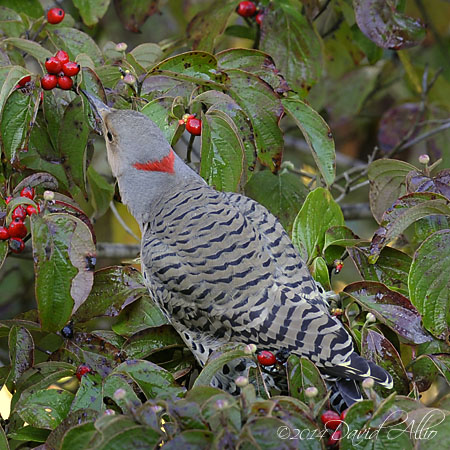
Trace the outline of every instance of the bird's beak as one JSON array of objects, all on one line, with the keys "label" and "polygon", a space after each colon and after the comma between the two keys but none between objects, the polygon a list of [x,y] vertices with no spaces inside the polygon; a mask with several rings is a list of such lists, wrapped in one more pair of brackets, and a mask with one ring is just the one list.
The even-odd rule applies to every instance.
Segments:
[{"label": "bird's beak", "polygon": [[95,96],[89,93],[84,90],[81,90],[81,91],[87,99],[95,116],[97,120],[98,121],[102,123],[104,120],[105,115],[111,112],[111,108],[110,108],[99,99]]}]

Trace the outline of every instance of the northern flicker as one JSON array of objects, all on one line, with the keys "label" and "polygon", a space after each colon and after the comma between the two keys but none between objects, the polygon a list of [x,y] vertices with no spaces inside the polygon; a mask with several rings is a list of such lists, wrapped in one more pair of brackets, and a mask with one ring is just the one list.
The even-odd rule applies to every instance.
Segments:
[{"label": "northern flicker", "polygon": [[[142,272],[150,293],[203,367],[212,351],[229,342],[255,344],[257,348],[277,352],[281,350],[309,358],[325,374],[340,383],[342,400],[348,405],[361,398],[355,382],[371,377],[377,383],[388,388],[392,388],[392,377],[382,368],[358,355],[354,350],[352,339],[339,320],[330,314],[323,289],[316,283],[278,220],[264,207],[243,195],[216,191],[177,156],[156,124],[143,114],[135,111],[111,109],[93,96],[86,94],[101,125],[106,144],[108,161],[117,180],[122,200],[139,224],[142,232],[141,253]],[[214,381],[215,385],[233,391],[235,387],[233,380],[239,375],[248,373],[249,364],[243,360],[234,365],[227,365]]]}]

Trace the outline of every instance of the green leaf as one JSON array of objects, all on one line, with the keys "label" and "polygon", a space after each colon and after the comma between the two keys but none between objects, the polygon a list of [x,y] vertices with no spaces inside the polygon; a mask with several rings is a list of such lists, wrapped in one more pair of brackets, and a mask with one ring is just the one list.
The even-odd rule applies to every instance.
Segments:
[{"label": "green leaf", "polygon": [[89,166],[87,172],[87,177],[90,189],[92,196],[92,202],[96,212],[97,217],[101,216],[106,213],[113,198],[115,189],[113,185],[107,182],[105,178],[97,172],[95,170],[92,166]]},{"label": "green leaf", "polygon": [[360,113],[368,97],[376,88],[377,80],[381,70],[381,66],[362,66],[346,74],[338,80],[330,80],[328,84],[328,88],[326,93],[327,97],[327,109],[331,115],[332,119],[338,120],[351,118]]},{"label": "green leaf", "polygon": [[182,388],[177,386],[172,375],[160,367],[148,361],[133,359],[125,362],[116,367],[113,373],[118,374],[124,374],[129,376],[140,388],[148,399],[157,397],[161,398],[173,396],[178,396],[183,390]]},{"label": "green leaf", "polygon": [[30,425],[39,428],[54,430],[68,414],[74,395],[67,391],[56,389],[47,389],[45,390],[39,390],[27,397],[25,401],[21,403],[20,408],[16,411],[22,419]]},{"label": "green leaf", "polygon": [[148,292],[146,287],[143,284],[143,278],[139,271],[130,266],[113,266],[97,270],[94,275],[94,283],[91,292],[86,300],[75,313],[73,319],[77,322],[83,322],[88,321],[95,317],[104,316],[115,317],[127,306],[139,299]]},{"label": "green leaf", "polygon": [[387,2],[386,0],[353,0],[353,4],[357,23],[363,33],[380,47],[387,49],[399,50],[409,48],[420,44],[425,37],[426,33],[424,25],[417,19],[412,18],[401,13],[396,10],[398,0],[391,0]]},{"label": "green leaf", "polygon": [[73,0],[73,5],[77,8],[84,23],[88,26],[92,26],[97,24],[100,19],[104,16],[110,4],[110,0]]},{"label": "green leaf", "polygon": [[7,159],[13,163],[17,160],[19,150],[25,151],[28,150],[28,141],[30,137],[32,125],[39,106],[39,90],[33,90],[30,94],[15,90],[9,97],[4,106],[0,128],[3,150]]},{"label": "green leaf", "polygon": [[71,407],[71,412],[83,409],[91,409],[96,411],[100,411],[104,408],[103,402],[102,379],[101,375],[96,373],[88,373],[82,376],[80,385],[73,400]]},{"label": "green leaf", "polygon": [[49,34],[51,40],[53,40],[56,47],[65,50],[69,54],[70,60],[74,61],[80,53],[85,53],[93,60],[96,65],[101,65],[103,61],[102,54],[96,43],[90,36],[83,32],[74,28],[62,27],[51,30]]},{"label": "green leaf", "polygon": [[256,75],[267,83],[279,94],[287,92],[289,88],[284,78],[276,67],[275,63],[270,55],[261,51],[253,49],[233,48],[221,52],[216,55],[220,68],[225,70],[232,69],[239,69]]},{"label": "green leaf", "polygon": [[311,274],[315,280],[321,284],[325,291],[331,291],[331,285],[328,267],[326,262],[323,257],[318,257],[313,260],[310,270]]},{"label": "green leaf", "polygon": [[421,193],[414,193],[406,195],[398,199],[383,215],[380,228],[376,230],[372,238],[370,249],[369,263],[374,263],[376,262],[383,248],[391,241],[400,235],[407,228],[416,221],[427,216],[440,214],[450,216],[450,207],[446,198],[438,194],[426,192]]},{"label": "green leaf", "polygon": [[282,99],[282,103],[285,109],[292,117],[302,132],[309,147],[316,163],[328,187],[333,183],[335,175],[335,149],[334,140],[329,127],[320,115],[313,109],[299,99],[290,97]]},{"label": "green leaf", "polygon": [[245,113],[235,101],[228,95],[218,91],[210,90],[195,97],[194,102],[201,102],[209,107],[208,114],[218,114],[227,121],[231,128],[235,131],[236,135],[244,149],[244,165],[247,169],[242,175],[241,184],[245,184],[245,179],[248,181],[252,177],[257,160],[257,154],[256,145],[254,139],[253,129]]},{"label": "green leaf", "polygon": [[369,249],[368,244],[364,246],[347,247],[349,253],[359,272],[364,280],[377,281],[384,284],[389,287],[397,289],[401,289],[404,294],[408,294],[408,277],[412,261],[411,257],[397,249],[390,247],[385,247],[382,251],[379,258],[375,264],[369,264]]},{"label": "green leaf", "polygon": [[225,80],[225,75],[217,71],[217,60],[211,53],[196,51],[198,52],[187,52],[166,59],[155,66],[147,73],[147,77],[152,75],[167,76],[176,79],[195,83],[201,85],[222,88]]},{"label": "green leaf", "polygon": [[115,0],[114,5],[118,16],[124,27],[128,30],[136,33],[140,32],[140,27],[144,24],[148,17],[149,17],[158,11],[158,0],[148,0],[144,1],[140,0]]},{"label": "green leaf", "polygon": [[260,49],[273,57],[277,67],[283,74],[289,86],[304,97],[319,79],[321,75],[323,60],[321,39],[314,27],[301,12],[303,4],[298,0],[279,0],[276,5],[271,2],[269,11],[264,17],[260,30]]},{"label": "green leaf", "polygon": [[290,395],[295,398],[300,400],[304,403],[308,404],[309,402],[304,393],[305,389],[309,387],[316,387],[318,391],[317,399],[321,399],[327,395],[327,389],[318,369],[316,367],[309,359],[302,357],[300,358],[296,355],[291,354],[288,359],[287,364],[287,369],[289,389]]},{"label": "green leaf", "polygon": [[87,298],[93,283],[93,273],[89,262],[95,254],[95,248],[89,228],[80,220],[71,215],[55,213],[41,217],[36,215],[32,216],[31,224],[36,281],[36,295],[40,320],[43,330],[50,331],[58,331],[64,326],[71,316]]},{"label": "green leaf", "polygon": [[3,6],[0,6],[0,29],[8,36],[19,37],[25,30],[25,25],[22,20],[21,16],[11,9],[7,8]]},{"label": "green leaf", "polygon": [[409,300],[402,295],[389,289],[381,283],[365,281],[351,283],[343,291],[357,301],[363,308],[368,310],[374,314],[380,322],[386,325],[398,334],[404,340],[410,343],[418,344],[432,340],[431,338],[421,325],[421,317],[419,313]]},{"label": "green leaf", "polygon": [[212,2],[208,8],[202,10],[197,14],[193,18],[189,23],[187,29],[187,36],[188,40],[192,41],[192,48],[195,50],[202,50],[210,52],[214,51],[214,45],[217,38],[219,36],[224,32],[229,18],[236,8],[238,4],[238,0],[227,0],[219,2]]},{"label": "green leaf", "polygon": [[299,209],[301,208],[308,192],[306,187],[298,176],[285,170],[276,175],[267,170],[263,170],[254,174],[246,186],[246,194],[266,207],[270,212],[276,216],[288,233],[292,230],[292,225]]},{"label": "green leaf", "polygon": [[[104,379],[103,386],[103,393],[102,395],[104,399],[110,398],[121,408],[123,413],[131,413],[135,408],[140,406],[141,402],[134,391],[132,386],[130,378],[121,374],[110,374]],[[123,389],[126,393],[124,398],[114,398],[114,393],[119,389]]]},{"label": "green leaf", "polygon": [[22,374],[31,367],[34,365],[34,342],[31,333],[24,327],[13,326],[10,330],[8,341],[8,345],[10,354],[11,369],[6,384],[11,382],[15,384]]},{"label": "green leaf", "polygon": [[22,67],[18,66],[7,66],[3,67],[0,67],[0,83],[1,87],[0,92],[0,113],[2,112],[5,104],[8,98],[15,88],[15,87],[20,79],[29,74],[27,70]]},{"label": "green leaf", "polygon": [[26,441],[37,442],[42,443],[46,441],[49,435],[50,431],[30,426],[25,426],[9,434],[9,437],[14,440],[21,441]]},{"label": "green leaf", "polygon": [[168,142],[173,146],[175,137],[179,128],[178,120],[172,115],[172,109],[176,99],[173,97],[159,97],[148,103],[141,109],[141,113],[145,114],[149,118],[158,125]]},{"label": "green leaf", "polygon": [[39,63],[44,64],[46,58],[53,56],[51,52],[42,46],[38,43],[27,39],[19,38],[9,38],[2,41],[5,43],[13,46],[19,49],[24,51],[35,58]]},{"label": "green leaf", "polygon": [[448,269],[450,262],[450,230],[442,230],[433,234],[425,240],[415,253],[409,274],[408,283],[411,301],[421,314],[425,328],[429,331],[436,337],[440,339],[445,339],[449,336],[450,320],[450,273]]},{"label": "green leaf", "polygon": [[135,47],[130,53],[136,61],[143,69],[147,69],[153,65],[160,60],[163,54],[160,46],[156,44],[152,43],[144,43]]},{"label": "green leaf", "polygon": [[2,425],[0,425],[0,448],[3,450],[10,450],[10,448],[7,437],[4,430]]},{"label": "green leaf", "polygon": [[325,243],[325,233],[330,227],[335,226],[344,225],[344,218],[341,210],[339,206],[334,200],[329,191],[323,188],[317,188],[309,193],[305,201],[294,222],[293,228],[292,239],[294,245],[298,248],[304,259],[310,263],[316,256],[320,256]]},{"label": "green leaf", "polygon": [[163,326],[148,328],[138,332],[133,335],[123,344],[122,349],[126,353],[129,358],[133,358],[143,359],[156,352],[162,350],[179,347],[184,347],[185,345],[182,339],[172,326],[168,325],[161,325]]},{"label": "green leaf", "polygon": [[274,172],[278,171],[281,161],[283,150],[283,138],[282,133],[279,127],[279,122],[284,110],[279,98],[271,88],[257,76],[248,73],[237,69],[231,69],[227,71],[228,78],[227,85],[228,93],[242,109],[246,114],[252,125],[254,133],[254,138],[257,148],[259,162],[268,167]]},{"label": "green leaf", "polygon": [[70,180],[82,189],[85,190],[86,153],[89,132],[90,130],[86,119],[85,106],[81,95],[79,95],[66,107],[59,132],[59,143],[58,143],[60,154],[64,157],[63,161],[64,168]]},{"label": "green leaf", "polygon": [[14,10],[18,12],[18,13],[22,13],[26,12],[27,15],[34,18],[38,18],[44,14],[44,12],[39,0],[2,0],[2,5]]},{"label": "green leaf", "polygon": [[362,333],[361,346],[361,355],[367,359],[374,362],[381,367],[390,373],[393,378],[395,393],[407,395],[410,391],[409,386],[409,380],[399,354],[390,341],[380,334],[372,330],[364,328]]},{"label": "green leaf", "polygon": [[210,431],[202,430],[185,430],[178,434],[164,445],[166,450],[176,450],[182,448],[188,449],[203,450],[208,450],[212,448],[212,444],[214,435]]},{"label": "green leaf", "polygon": [[202,116],[201,155],[200,175],[211,185],[217,190],[228,191],[237,191],[243,171],[244,149],[233,121],[224,113],[220,111],[212,111]]},{"label": "green leaf", "polygon": [[390,159],[382,159],[372,162],[369,166],[368,173],[368,177],[370,181],[370,189],[369,198],[371,210],[378,223],[380,223],[384,212],[402,195],[406,193],[405,188],[405,179],[408,173],[416,169],[414,166],[402,161]]}]

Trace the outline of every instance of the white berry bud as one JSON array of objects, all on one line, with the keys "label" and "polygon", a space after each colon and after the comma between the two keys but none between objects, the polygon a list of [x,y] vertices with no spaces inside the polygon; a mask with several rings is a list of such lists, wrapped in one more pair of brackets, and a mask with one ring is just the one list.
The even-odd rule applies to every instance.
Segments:
[{"label": "white berry bud", "polygon": [[247,377],[243,376],[240,376],[236,378],[235,382],[238,387],[242,388],[248,385],[249,383],[249,381]]},{"label": "white berry bud", "polygon": [[126,391],[124,389],[120,388],[116,390],[113,395],[114,400],[123,400],[126,396]]},{"label": "white berry bud", "polygon": [[104,415],[115,415],[115,411],[111,409],[107,409],[104,411]]},{"label": "white berry bud", "polygon": [[124,83],[129,84],[127,85],[132,85],[136,83],[136,79],[135,76],[130,73],[127,73],[123,79]]},{"label": "white berry bud", "polygon": [[367,313],[366,317],[366,321],[370,323],[375,323],[377,319],[376,318],[374,314],[370,312],[368,313]]},{"label": "white berry bud", "polygon": [[223,409],[227,407],[228,407],[229,403],[228,400],[224,399],[220,399],[215,402],[216,409]]},{"label": "white berry bud", "polygon": [[363,388],[368,389],[369,389],[373,388],[374,384],[375,383],[373,378],[367,378],[363,380],[362,384]]},{"label": "white berry bud", "polygon": [[249,344],[244,348],[244,352],[246,355],[250,355],[256,353],[257,348],[255,344]]},{"label": "white berry bud", "polygon": [[308,398],[313,398],[317,396],[318,394],[318,390],[316,387],[312,386],[305,389],[305,396]]},{"label": "white berry bud", "polygon": [[428,155],[426,154],[421,154],[418,159],[420,164],[427,165],[430,161],[430,159]]},{"label": "white berry bud", "polygon": [[54,192],[47,190],[46,190],[43,195],[44,200],[47,201],[53,201],[54,199]]},{"label": "white berry bud", "polygon": [[123,52],[127,50],[127,44],[123,42],[117,44],[116,43],[115,50],[119,52]]}]

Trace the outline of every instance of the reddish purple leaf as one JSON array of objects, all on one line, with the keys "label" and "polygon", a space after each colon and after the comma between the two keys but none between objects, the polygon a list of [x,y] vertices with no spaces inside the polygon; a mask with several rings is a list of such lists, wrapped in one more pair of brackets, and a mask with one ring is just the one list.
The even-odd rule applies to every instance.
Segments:
[{"label": "reddish purple leaf", "polygon": [[417,310],[406,297],[396,292],[389,289],[381,283],[375,282],[362,281],[353,283],[347,286],[343,291],[352,297],[362,306],[374,314],[380,322],[386,325],[393,330],[402,338],[406,341],[417,344],[429,341],[433,338],[425,331],[421,324],[422,317]]}]

